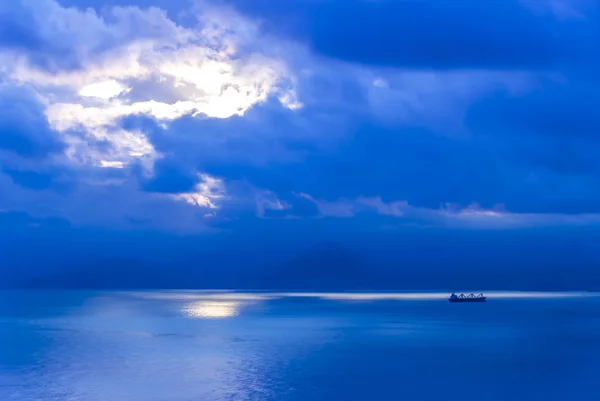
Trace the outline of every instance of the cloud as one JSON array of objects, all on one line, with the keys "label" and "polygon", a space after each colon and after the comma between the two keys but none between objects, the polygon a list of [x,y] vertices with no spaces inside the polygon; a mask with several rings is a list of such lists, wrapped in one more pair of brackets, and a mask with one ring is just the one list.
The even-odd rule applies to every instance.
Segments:
[{"label": "cloud", "polygon": [[315,204],[319,213],[319,217],[354,217],[355,215],[354,205],[346,200],[340,200],[333,202],[318,200],[314,199],[310,194],[301,193],[297,195],[309,200]]},{"label": "cloud", "polygon": [[199,174],[199,183],[195,185],[193,192],[184,192],[171,195],[172,198],[178,200],[183,201],[193,206],[197,206],[203,208],[215,209],[219,206],[215,204],[220,200],[226,197],[226,193],[225,186],[222,180],[216,177],[213,177],[207,174]]},{"label": "cloud", "polygon": [[308,199],[316,204],[319,211],[319,217],[352,218],[371,213],[396,219],[395,225],[399,227],[413,225],[467,229],[497,230],[548,227],[583,226],[598,226],[600,222],[600,213],[561,214],[555,213],[515,213],[507,211],[502,204],[490,209],[481,208],[477,203],[464,207],[457,205],[448,204],[436,209],[414,206],[405,201],[384,202],[380,197],[374,198],[342,199],[335,201],[326,201],[316,200],[307,194],[299,194],[298,196]]},{"label": "cloud", "polygon": [[[200,171],[197,166],[173,163],[179,156],[157,152],[149,137],[153,129],[165,131],[178,120],[228,119],[242,116],[258,104],[269,103],[292,112],[302,107],[295,93],[295,81],[284,60],[261,51],[263,38],[254,23],[225,8],[206,7],[189,9],[194,22],[183,27],[159,8],[107,7],[100,10],[63,7],[54,0],[35,2],[25,0],[1,6],[1,19],[23,21],[6,25],[0,38],[0,76],[3,81],[0,97],[6,104],[0,128],[0,148],[17,155],[4,155],[3,197],[0,207],[29,211],[40,216],[56,215],[67,218],[77,224],[98,224],[115,227],[180,228],[204,229],[207,210],[216,209],[227,199],[224,181]],[[150,123],[141,127],[126,122],[130,118],[149,119]],[[21,158],[47,158],[52,160],[28,164]],[[189,215],[183,225],[174,217],[181,213]],[[70,187],[66,192],[57,191],[56,185]],[[151,206],[162,207],[162,217]],[[90,204],[98,208],[88,216]],[[58,179],[57,170],[64,176]]]},{"label": "cloud", "polygon": [[147,178],[142,175],[142,180],[144,180],[143,189],[150,192],[167,193],[176,193],[190,191],[194,188],[198,179],[197,175],[192,169],[186,170],[181,168],[174,160],[168,158],[164,158],[157,161],[155,164],[152,177]]},{"label": "cloud", "polygon": [[442,222],[450,226],[463,228],[502,229],[532,228],[539,227],[589,226],[597,226],[600,222],[600,214],[594,213],[568,214],[532,213],[512,213],[507,211],[497,210],[482,209],[476,206],[473,205],[457,211],[443,210],[439,212],[439,216]]},{"label": "cloud", "polygon": [[[462,69],[466,68],[501,69],[547,69],[559,64],[572,64],[585,51],[576,40],[579,36],[578,28],[565,28],[538,18],[517,1],[487,2],[458,1],[454,2],[425,1],[416,3],[386,1],[382,2],[355,2],[343,8],[329,7],[317,16],[312,35],[315,48],[325,54],[354,62],[408,68]],[[328,23],[335,13],[341,22],[337,24]],[[356,26],[363,27],[357,31]],[[560,30],[561,36],[555,34]]]},{"label": "cloud", "polygon": [[[198,2],[186,9],[159,1],[160,7],[117,6],[88,2],[90,9],[65,7],[75,2],[46,0],[12,2],[0,9],[1,20],[10,21],[0,38],[1,101],[6,104],[0,146],[2,208],[26,211],[36,217],[58,216],[79,225],[195,232],[217,227],[251,232],[253,224],[271,224],[288,219],[339,223],[374,215],[378,223],[421,222],[438,226],[479,228],[586,222],[599,212],[594,109],[597,75],[587,62],[591,18],[549,16],[516,1],[500,4],[380,2],[377,7],[364,3],[268,3],[254,2],[255,8],[234,1]],[[480,201],[479,211],[439,208],[446,204],[468,205]],[[502,202],[507,210],[485,214]],[[291,17],[305,20],[297,25],[284,23]],[[345,18],[327,19],[334,11]],[[362,30],[348,31],[359,22]],[[503,22],[512,19],[511,32]],[[434,21],[440,29],[425,28]]]},{"label": "cloud", "polygon": [[528,93],[541,77],[526,71],[516,71],[470,70],[466,69],[441,72],[428,70],[402,70],[378,71],[367,89],[367,94],[373,113],[384,122],[430,128],[443,133],[463,136],[467,134],[464,125],[465,114],[471,104],[490,95],[501,93],[512,96]]},{"label": "cloud", "polygon": [[64,147],[57,132],[53,130],[43,116],[43,106],[35,93],[28,89],[9,84],[0,84],[0,150],[10,151],[24,158],[44,158],[56,153],[60,153]]},{"label": "cloud", "polygon": [[[572,2],[556,0],[546,2],[513,0],[490,2],[474,2],[470,0],[402,2],[390,0],[345,2],[336,0],[324,2],[292,2],[277,6],[265,0],[246,1],[230,0],[248,14],[262,19],[265,26],[274,33],[309,42],[315,51],[327,56],[366,65],[385,66],[406,69],[492,69],[496,70],[551,69],[557,65],[577,63],[579,56],[594,54],[580,39],[583,32],[589,40],[595,32],[587,25],[590,21],[580,16],[595,16],[593,2],[587,1]],[[555,18],[544,18],[548,13]],[[569,21],[570,25],[563,25],[563,21]]]},{"label": "cloud", "polygon": [[273,192],[269,191],[261,191],[257,196],[256,202],[257,208],[257,214],[262,218],[267,210],[284,210],[290,207],[285,201],[281,201]]},{"label": "cloud", "polygon": [[193,205],[186,203],[184,198],[175,199],[176,195],[152,193],[139,191],[137,182],[130,179],[124,181],[106,179],[102,182],[95,182],[84,176],[79,175],[75,184],[66,191],[58,191],[51,188],[33,188],[29,186],[16,185],[8,176],[0,174],[0,191],[3,195],[0,203],[0,207],[9,211],[27,213],[33,217],[42,219],[57,218],[69,221],[72,227],[101,227],[115,231],[132,230],[160,231],[189,234],[193,233],[212,232],[207,216],[219,197],[211,195],[206,198],[200,190],[195,194],[204,201]]},{"label": "cloud", "polygon": [[[220,118],[242,115],[255,105],[266,101],[272,96],[279,99],[284,107],[296,109],[301,106],[294,93],[293,78],[282,60],[248,51],[246,43],[261,40],[258,36],[246,37],[241,35],[259,35],[249,21],[238,18],[236,26],[227,25],[224,18],[218,18],[212,10],[207,15],[197,14],[196,27],[186,28],[169,19],[163,11],[157,8],[109,7],[101,15],[90,9],[63,8],[53,0],[44,0],[39,2],[22,1],[17,8],[35,22],[29,29],[35,29],[38,46],[17,52],[13,46],[0,53],[5,77],[13,82],[32,86],[45,105],[45,113],[52,128],[62,133],[63,139],[69,148],[66,154],[74,161],[110,168],[142,157],[154,159],[158,156],[143,132],[119,128],[117,123],[121,118],[132,115],[146,115],[166,123],[187,115]],[[106,141],[111,145],[107,150],[85,146],[88,139]],[[70,134],[74,129],[83,132],[85,136]]]},{"label": "cloud", "polygon": [[496,125],[484,128],[490,133],[500,133],[504,136],[513,135],[527,135],[533,137],[554,139],[561,138],[577,141],[579,139],[596,139],[596,134],[600,129],[600,118],[595,111],[595,105],[600,99],[598,92],[600,81],[596,77],[590,78],[573,74],[563,76],[534,86],[517,96],[506,93],[497,93],[482,100],[474,105],[471,109],[467,120],[472,129],[482,131],[482,126],[492,120],[496,121]]},{"label": "cloud", "polygon": [[404,212],[403,210],[408,207],[408,203],[404,201],[397,201],[389,203],[384,202],[379,196],[375,198],[360,198],[356,201],[360,204],[370,207],[374,208],[378,214],[386,216],[392,216],[399,217],[403,216]]},{"label": "cloud", "polygon": [[34,171],[18,170],[13,169],[4,167],[2,171],[9,176],[10,176],[14,183],[26,188],[35,189],[41,190],[49,188],[54,177],[50,174],[39,173]]}]

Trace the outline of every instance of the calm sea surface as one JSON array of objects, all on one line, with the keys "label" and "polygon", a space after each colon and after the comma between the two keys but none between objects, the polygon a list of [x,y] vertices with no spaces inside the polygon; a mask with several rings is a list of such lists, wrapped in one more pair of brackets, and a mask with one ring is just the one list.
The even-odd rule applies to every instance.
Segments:
[{"label": "calm sea surface", "polygon": [[448,294],[295,294],[216,292],[126,292],[0,291],[0,400],[170,401],[271,400],[359,400],[600,401],[600,297],[587,294],[493,294],[485,304],[451,304],[445,300]]}]

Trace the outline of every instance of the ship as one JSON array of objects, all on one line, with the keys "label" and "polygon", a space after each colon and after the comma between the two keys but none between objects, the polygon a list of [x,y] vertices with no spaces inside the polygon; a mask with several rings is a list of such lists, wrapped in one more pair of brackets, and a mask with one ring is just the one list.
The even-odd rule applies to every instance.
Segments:
[{"label": "ship", "polygon": [[454,293],[450,296],[449,301],[452,302],[486,302],[487,298],[481,293],[477,295],[476,295],[472,293],[468,295],[463,294],[457,295]]}]

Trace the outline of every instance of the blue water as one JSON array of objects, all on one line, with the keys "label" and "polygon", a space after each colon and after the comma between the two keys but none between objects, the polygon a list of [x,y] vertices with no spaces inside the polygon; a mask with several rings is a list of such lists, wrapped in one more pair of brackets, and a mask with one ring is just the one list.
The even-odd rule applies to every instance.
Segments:
[{"label": "blue water", "polygon": [[401,294],[389,295],[305,294],[174,292],[116,292],[0,291],[0,400],[170,401],[227,400],[455,400],[600,401],[600,297],[557,294],[493,294],[486,304],[451,304],[444,300],[447,294]]}]

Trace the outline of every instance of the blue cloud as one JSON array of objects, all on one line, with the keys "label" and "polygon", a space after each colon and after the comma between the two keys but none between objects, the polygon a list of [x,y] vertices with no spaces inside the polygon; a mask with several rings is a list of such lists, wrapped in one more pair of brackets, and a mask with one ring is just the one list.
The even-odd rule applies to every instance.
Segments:
[{"label": "blue cloud", "polygon": [[166,159],[161,159],[154,164],[154,174],[152,178],[146,179],[144,180],[143,185],[144,190],[151,192],[168,193],[179,193],[192,191],[199,178],[194,174],[192,170],[186,170],[179,167],[174,160]]},{"label": "blue cloud", "polygon": [[51,129],[44,115],[43,107],[37,100],[34,94],[25,88],[15,86],[1,85],[0,90],[0,149],[8,150],[26,158],[43,158],[52,153],[57,153],[64,150],[64,146],[57,133]]},{"label": "blue cloud", "polygon": [[586,6],[583,11],[590,19],[581,18],[574,23],[562,23],[562,16],[551,16],[551,5],[541,5],[550,12],[540,15],[532,5],[528,8],[526,2],[517,0],[486,2],[476,2],[468,0],[446,1],[363,1],[293,2],[278,6],[262,0],[234,3],[249,14],[262,18],[266,27],[274,32],[309,42],[316,51],[328,56],[362,64],[403,68],[428,69],[551,69],[561,65],[577,63],[583,58],[588,59],[596,54],[589,42],[594,39],[598,21],[596,8]]},{"label": "blue cloud", "polygon": [[18,170],[4,167],[3,172],[8,175],[9,175],[14,182],[23,187],[37,190],[41,190],[49,188],[52,184],[53,176],[49,174],[40,173],[35,171],[30,171]]},{"label": "blue cloud", "polygon": [[[342,8],[329,8],[317,17],[313,37],[316,49],[326,54],[344,59],[363,63],[414,68],[534,68],[551,66],[564,60],[569,54],[558,46],[548,29],[515,1],[503,2],[474,2],[470,1],[442,2],[389,2],[379,3],[356,2]],[[341,22],[334,24],[328,23],[335,17]]]},{"label": "blue cloud", "polygon": [[[87,4],[80,2],[71,2],[15,0],[0,5],[0,49],[18,50],[25,59],[33,65],[54,74],[70,70],[82,70],[90,58],[102,58],[107,52],[115,49],[134,38],[151,40],[170,33],[174,26],[170,24],[161,24],[162,10],[155,8],[147,8],[151,5],[146,2],[139,5],[147,10],[147,14],[140,13],[138,7],[127,7],[131,5],[115,1],[110,8],[104,2],[92,1]],[[115,29],[105,29],[108,23]],[[82,28],[86,30],[82,38]]]},{"label": "blue cloud", "polygon": [[548,82],[529,93],[519,96],[510,96],[506,94],[501,94],[487,98],[472,107],[469,118],[472,128],[479,130],[485,129],[489,132],[491,121],[496,121],[494,125],[496,132],[508,133],[519,137],[528,136],[534,138],[571,139],[575,141],[586,140],[597,141],[597,133],[600,129],[600,118],[595,111],[595,105],[600,99],[599,93],[600,81],[598,77],[582,78],[574,74],[570,74],[556,82]]},{"label": "blue cloud", "polygon": [[41,49],[42,45],[42,40],[39,34],[35,29],[35,24],[31,16],[22,6],[20,2],[6,2],[0,6],[0,25],[2,28],[0,31],[0,48],[16,49],[20,49],[28,51],[36,51]]},{"label": "blue cloud", "polygon": [[[313,149],[308,152],[300,152],[302,159],[271,160],[267,163],[255,164],[252,159],[230,160],[230,148],[225,146],[222,154],[216,151],[209,157],[191,160],[194,167],[211,174],[235,181],[246,181],[259,188],[264,188],[275,192],[279,198],[288,202],[295,198],[294,193],[307,193],[317,198],[334,201],[340,198],[381,197],[386,201],[405,200],[418,207],[438,208],[447,202],[466,206],[474,202],[490,208],[497,204],[504,204],[510,211],[529,212],[598,212],[598,207],[591,209],[590,195],[594,193],[593,186],[577,188],[574,183],[585,176],[573,176],[564,170],[555,172],[544,169],[538,158],[542,155],[552,161],[551,141],[547,139],[535,140],[530,147],[522,136],[520,142],[505,145],[509,138],[500,136],[490,139],[484,136],[496,127],[493,119],[478,132],[479,136],[471,139],[458,140],[426,130],[390,128],[367,124],[358,129],[333,152],[328,149]],[[270,148],[255,147],[251,156],[255,158],[268,157]],[[562,156],[566,166],[576,166],[578,161],[569,162],[568,156]],[[582,147],[574,156],[585,155],[586,149]],[[548,197],[549,188],[555,188],[554,196]],[[589,157],[593,156],[593,152],[586,152]],[[554,148],[555,155],[561,148]]]}]

